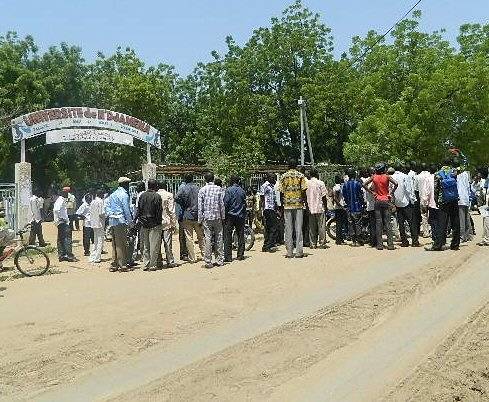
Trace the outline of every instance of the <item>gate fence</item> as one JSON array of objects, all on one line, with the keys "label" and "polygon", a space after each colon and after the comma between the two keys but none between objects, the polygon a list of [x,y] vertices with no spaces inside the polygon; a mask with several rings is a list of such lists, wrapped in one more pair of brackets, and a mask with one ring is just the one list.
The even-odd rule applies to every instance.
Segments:
[{"label": "gate fence", "polygon": [[3,217],[10,228],[16,231],[18,230],[18,215],[17,192],[17,185],[13,183],[0,183],[0,217]]}]

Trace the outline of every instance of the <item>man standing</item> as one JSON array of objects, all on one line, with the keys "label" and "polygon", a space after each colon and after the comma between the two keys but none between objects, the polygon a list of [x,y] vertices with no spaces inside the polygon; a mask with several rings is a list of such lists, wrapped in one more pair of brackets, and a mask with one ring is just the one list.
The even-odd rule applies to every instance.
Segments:
[{"label": "man standing", "polygon": [[94,237],[94,245],[89,261],[93,263],[100,263],[104,239],[105,223],[105,214],[103,196],[104,198],[104,190],[97,190],[95,198],[91,202],[89,207],[90,219]]},{"label": "man standing", "polygon": [[44,201],[39,190],[35,189],[34,193],[30,199],[30,209],[31,217],[30,221],[31,225],[30,231],[29,242],[30,245],[34,245],[36,241],[36,236],[38,240],[39,247],[44,247],[47,245],[43,238],[42,227],[42,216],[41,212],[43,207]]},{"label": "man standing", "polygon": [[244,230],[246,218],[246,194],[242,187],[239,184],[239,178],[236,176],[231,176],[230,181],[230,186],[226,189],[224,197],[225,214],[224,231],[224,262],[232,262],[232,254],[233,230],[236,230],[238,243],[237,258],[239,260],[244,260],[245,243],[244,234]]},{"label": "man standing", "polygon": [[264,230],[264,243],[262,249],[263,252],[271,252],[275,247],[278,242],[278,218],[276,208],[276,199],[274,187],[276,183],[276,176],[273,174],[268,174],[265,183],[261,186],[259,192],[261,201],[261,208],[263,212]]},{"label": "man standing", "polygon": [[347,212],[345,208],[345,204],[342,191],[344,183],[344,179],[340,175],[336,175],[334,179],[336,184],[333,187],[333,205],[335,213],[336,231],[336,244],[341,245],[345,244],[344,242],[345,238],[345,234],[348,226],[348,221]]},{"label": "man standing", "polygon": [[72,231],[69,223],[69,219],[67,209],[67,203],[69,187],[64,187],[53,206],[53,210],[54,222],[58,229],[57,238],[57,245],[59,261],[63,261],[74,262],[78,261],[74,256],[72,250]]},{"label": "man standing", "polygon": [[364,203],[362,183],[357,180],[357,172],[351,168],[347,173],[348,177],[348,181],[343,185],[342,192],[344,201],[345,201],[349,217],[351,239],[352,237],[353,246],[363,245],[363,241],[361,237],[361,230],[360,222],[364,208]]},{"label": "man standing", "polygon": [[202,227],[198,221],[198,200],[199,188],[193,181],[193,175],[188,174],[184,176],[185,185],[179,189],[176,197],[176,201],[183,210],[183,219],[182,223],[185,235],[189,261],[192,263],[197,263],[197,258],[195,252],[193,233],[195,232],[196,234],[201,256],[203,257],[204,249],[204,236]]},{"label": "man standing", "polygon": [[314,168],[310,173],[311,178],[308,180],[306,193],[308,208],[309,206],[309,231],[308,235],[310,240],[310,247],[314,249],[318,247],[326,247],[325,211],[327,210],[327,202],[326,198],[327,194],[325,183],[319,179],[319,172]]},{"label": "man standing", "polygon": [[467,242],[473,240],[473,229],[471,224],[470,209],[471,203],[470,199],[471,187],[470,173],[466,170],[464,166],[455,166],[458,168],[457,181],[457,187],[459,198],[458,204],[460,225],[461,239],[462,242]]},{"label": "man standing", "polygon": [[460,223],[458,203],[459,200],[456,171],[450,165],[449,161],[435,174],[434,181],[434,197],[439,209],[437,215],[436,230],[437,232],[432,246],[425,249],[428,251],[442,251],[446,243],[448,226],[449,220],[452,230],[452,239],[450,248],[453,250],[459,250],[460,240]]},{"label": "man standing", "polygon": [[119,270],[123,272],[130,270],[129,261],[127,236],[129,227],[134,222],[131,214],[130,207],[129,187],[130,179],[126,177],[120,177],[118,180],[119,187],[109,196],[107,203],[107,208],[106,213],[109,218],[109,224],[112,234],[112,248],[113,262],[110,271],[115,272]]},{"label": "man standing", "polygon": [[406,173],[404,168],[400,167],[392,176],[394,180],[398,183],[398,186],[394,193],[394,201],[397,212],[397,217],[401,242],[401,247],[410,247],[405,228],[407,222],[409,226],[413,247],[420,247],[417,220],[414,215],[415,211],[414,206],[417,202],[413,186],[413,179]]},{"label": "man standing", "polygon": [[212,260],[213,236],[216,242],[217,260],[217,266],[224,266],[223,224],[223,220],[225,217],[225,212],[222,188],[214,184],[214,173],[206,173],[204,177],[206,185],[198,191],[198,222],[203,225],[205,240],[205,249],[204,253],[205,267],[209,269],[213,267]]},{"label": "man standing", "polygon": [[140,196],[136,213],[135,221],[141,225],[141,233],[143,245],[143,271],[153,271],[157,269],[158,256],[161,252],[162,228],[162,200],[160,196],[157,192],[158,188],[157,180],[151,179],[148,182],[148,190]]},{"label": "man standing", "polygon": [[84,224],[83,225],[83,235],[82,240],[83,238],[84,255],[89,257],[90,253],[90,247],[91,243],[94,243],[94,234],[91,226],[90,209],[90,204],[92,201],[92,194],[86,194],[84,198],[82,203],[76,212],[77,217],[83,217]]},{"label": "man standing", "polygon": [[[368,214],[369,220],[369,228],[370,238],[369,245],[372,247],[376,247],[376,227],[375,212],[374,208],[375,202],[373,195],[364,189],[364,197],[366,204],[366,210]],[[364,169],[361,179],[363,184],[374,174],[374,170],[372,169]]]},{"label": "man standing", "polygon": [[[174,257],[172,249],[172,238],[173,234],[176,230],[177,222],[175,211],[175,204],[173,194],[168,191],[165,183],[160,183],[158,193],[160,195],[162,202],[162,240],[165,252],[167,264],[167,268],[173,268],[177,266]],[[160,264],[162,264],[162,260],[161,249],[158,258]]]},{"label": "man standing", "polygon": [[76,214],[77,205],[76,204],[76,197],[71,192],[71,188],[67,187],[69,188],[67,198],[67,212],[68,214],[70,227],[72,231],[76,229],[78,232],[79,228],[79,221]]},{"label": "man standing", "polygon": [[[188,252],[186,243],[185,232],[183,226],[183,219],[184,211],[178,202],[175,202],[175,212],[178,222],[178,234],[180,254],[180,261],[189,261]],[[184,182],[179,186],[178,191],[186,184]]]},{"label": "man standing", "polygon": [[[427,191],[429,184],[433,179],[433,177],[428,170],[426,164],[422,164],[421,171],[416,177],[420,207],[421,217],[421,232],[423,237],[426,238],[430,237],[431,233],[428,216],[428,212]],[[422,203],[422,199],[424,199],[424,203]]]},{"label": "man standing", "polygon": [[289,170],[281,176],[279,189],[282,195],[284,212],[285,228],[285,241],[287,252],[286,258],[294,258],[294,234],[296,247],[295,252],[295,258],[301,258],[304,256],[303,251],[303,236],[302,229],[304,205],[306,201],[306,196],[307,184],[305,176],[297,170],[297,160],[291,159],[288,164]]},{"label": "man standing", "polygon": [[[385,228],[387,234],[388,250],[395,250],[394,244],[392,227],[391,222],[391,211],[390,213],[392,195],[391,191],[395,192],[398,186],[397,182],[390,176],[386,174],[386,166],[384,163],[380,163],[375,166],[375,174],[364,183],[363,187],[373,195],[375,199],[376,232],[377,244],[376,246],[378,250],[383,250],[383,233]],[[372,188],[369,187],[371,183],[373,184]]]}]

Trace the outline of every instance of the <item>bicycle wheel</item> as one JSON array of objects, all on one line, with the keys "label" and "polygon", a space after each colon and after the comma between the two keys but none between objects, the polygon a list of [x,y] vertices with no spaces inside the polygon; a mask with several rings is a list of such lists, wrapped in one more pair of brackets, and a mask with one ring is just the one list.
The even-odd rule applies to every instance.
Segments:
[{"label": "bicycle wheel", "polygon": [[245,247],[246,251],[250,251],[254,245],[255,239],[255,234],[253,229],[252,228],[248,226],[249,227],[245,227]]},{"label": "bicycle wheel", "polygon": [[19,250],[14,257],[14,261],[15,265],[20,272],[26,276],[39,276],[44,274],[49,268],[50,264],[50,260],[47,254],[42,250],[34,246],[28,246]]},{"label": "bicycle wheel", "polygon": [[328,235],[332,240],[336,240],[336,220],[335,218],[331,218],[327,223],[326,226],[326,230],[328,234]]}]

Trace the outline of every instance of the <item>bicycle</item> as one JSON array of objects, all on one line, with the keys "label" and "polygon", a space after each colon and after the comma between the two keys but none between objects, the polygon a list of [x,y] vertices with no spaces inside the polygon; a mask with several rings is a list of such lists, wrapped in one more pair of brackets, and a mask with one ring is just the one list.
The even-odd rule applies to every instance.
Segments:
[{"label": "bicycle", "polygon": [[0,271],[3,267],[2,263],[13,254],[14,256],[14,263],[18,271],[27,277],[40,276],[46,273],[50,266],[50,260],[48,255],[43,250],[36,246],[32,245],[25,245],[23,235],[29,231],[30,225],[27,226],[17,232],[19,239],[13,239],[9,242],[16,242],[16,245],[8,249],[4,249],[2,254],[0,257]]},{"label": "bicycle", "polygon": [[[250,251],[254,245],[255,239],[255,235],[254,231],[250,225],[246,224],[245,223],[244,231],[245,245],[245,249],[246,251]],[[233,238],[232,236],[233,242],[233,249],[237,251],[238,243],[238,239],[237,232],[233,230]]]}]

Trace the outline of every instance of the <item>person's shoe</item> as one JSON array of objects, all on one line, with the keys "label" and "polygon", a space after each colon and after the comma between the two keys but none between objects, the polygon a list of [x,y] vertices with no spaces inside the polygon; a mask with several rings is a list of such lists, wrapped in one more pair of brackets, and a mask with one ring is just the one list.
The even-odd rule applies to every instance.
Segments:
[{"label": "person's shoe", "polygon": [[118,272],[118,268],[116,267],[111,266],[109,269],[109,272]]},{"label": "person's shoe", "polygon": [[241,256],[237,257],[238,262],[239,261],[241,261],[245,260],[245,257],[244,256]]},{"label": "person's shoe", "polygon": [[169,263],[171,264],[167,264],[166,268],[169,269],[176,268],[180,266],[180,264],[176,263]]},{"label": "person's shoe", "polygon": [[206,263],[204,266],[204,268],[209,269],[211,269],[215,266],[211,263]]},{"label": "person's shoe", "polygon": [[231,263],[232,263],[232,259],[225,259],[224,262]]},{"label": "person's shoe", "polygon": [[339,242],[336,242],[336,245],[345,245],[345,242],[343,241]]},{"label": "person's shoe", "polygon": [[64,261],[71,262],[77,262],[79,261],[76,257],[72,256],[74,257],[66,257]]},{"label": "person's shoe", "polygon": [[442,251],[442,249],[433,247],[434,246],[427,246],[426,248],[425,246],[425,251]]},{"label": "person's shoe", "polygon": [[90,252],[84,252],[84,256],[90,256]]},{"label": "person's shoe", "polygon": [[184,256],[179,259],[182,261],[187,262],[191,262],[191,261],[188,256]]},{"label": "person's shoe", "polygon": [[419,248],[417,247],[421,247],[421,244],[418,242],[414,242],[412,245],[412,247]]},{"label": "person's shoe", "polygon": [[407,242],[403,242],[402,244],[401,242],[401,247],[406,248],[404,247],[408,247],[411,245]]},{"label": "person's shoe", "polygon": [[392,251],[397,249],[393,246],[389,246],[388,245],[387,250]]},{"label": "person's shoe", "polygon": [[108,252],[106,251],[102,251],[101,254],[104,255],[108,254]]},{"label": "person's shoe", "polygon": [[458,246],[452,246],[451,245],[450,250],[455,251],[459,251],[460,249],[460,247]]},{"label": "person's shoe", "polygon": [[63,257],[59,257],[59,262],[61,262],[68,261],[68,257],[66,256],[61,256]]},{"label": "person's shoe", "polygon": [[299,258],[303,258],[306,256],[303,254],[298,254],[294,256],[296,257],[295,258],[301,259]]},{"label": "person's shoe", "polygon": [[139,264],[133,261],[133,262],[128,263],[127,266],[133,268],[138,266]]},{"label": "person's shoe", "polygon": [[294,258],[294,255],[286,255],[285,257],[286,259],[290,259]]},{"label": "person's shoe", "polygon": [[42,243],[44,244],[39,244],[39,247],[44,248],[42,247],[46,247],[50,244],[48,243]]},{"label": "person's shoe", "polygon": [[380,251],[384,250],[384,247],[382,246],[376,246],[376,249]]}]

